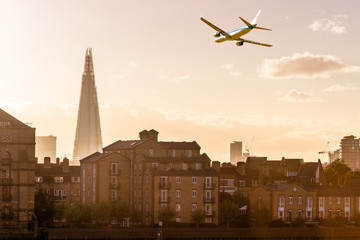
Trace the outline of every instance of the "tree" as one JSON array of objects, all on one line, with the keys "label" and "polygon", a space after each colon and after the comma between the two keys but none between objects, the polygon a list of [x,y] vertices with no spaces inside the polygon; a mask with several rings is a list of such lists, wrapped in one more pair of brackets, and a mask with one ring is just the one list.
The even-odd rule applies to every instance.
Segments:
[{"label": "tree", "polygon": [[238,207],[234,202],[227,200],[225,200],[221,202],[219,206],[219,213],[220,221],[221,223],[225,223],[227,226],[228,229],[230,224],[238,215]]},{"label": "tree", "polygon": [[336,159],[327,166],[324,171],[327,181],[327,183],[334,185],[342,185],[344,181],[345,177],[351,170],[345,163],[343,159]]},{"label": "tree", "polygon": [[44,190],[40,189],[35,195],[35,214],[38,220],[39,226],[43,226],[51,224],[53,220],[54,202],[54,197],[51,195],[46,193]]},{"label": "tree", "polygon": [[159,211],[158,217],[160,222],[162,222],[164,226],[168,226],[171,222],[172,220],[176,215],[176,211],[168,206],[165,207],[162,207]]},{"label": "tree", "polygon": [[73,204],[71,205],[67,205],[67,207],[64,214],[68,223],[70,223],[71,227],[79,225],[81,223],[82,215],[82,209],[81,205],[77,204]]},{"label": "tree", "polygon": [[60,220],[64,218],[65,216],[65,212],[68,207],[66,202],[64,201],[55,201],[53,207],[53,215],[54,219],[56,219]]},{"label": "tree", "polygon": [[96,219],[97,222],[101,224],[102,223],[106,223],[109,221],[111,212],[111,207],[109,203],[110,202],[101,202],[101,203],[94,205],[92,211],[92,219]]},{"label": "tree", "polygon": [[196,223],[196,227],[198,228],[198,224],[204,221],[205,217],[205,211],[201,209],[197,209],[191,213],[191,221]]}]

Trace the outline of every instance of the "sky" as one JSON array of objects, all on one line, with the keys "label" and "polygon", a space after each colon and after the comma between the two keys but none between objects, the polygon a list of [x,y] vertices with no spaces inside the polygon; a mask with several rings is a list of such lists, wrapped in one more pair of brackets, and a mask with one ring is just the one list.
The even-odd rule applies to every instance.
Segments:
[{"label": "sky", "polygon": [[[360,0],[341,1],[329,0],[310,1],[262,0],[255,1],[221,0],[178,1],[172,0],[143,1],[139,0],[103,1],[98,0],[60,1],[35,0],[31,1],[3,0],[0,4],[0,83],[0,108],[35,128],[37,136],[57,135],[57,156],[71,158],[73,147],[85,54],[87,47],[93,48],[94,67],[100,111],[103,145],[106,146],[118,140],[137,140],[139,131],[154,129],[159,131],[159,141],[197,141],[201,148],[212,160],[227,162],[230,158],[230,142],[241,141],[254,156],[266,156],[270,159],[277,160],[283,158],[302,158],[306,161],[327,161],[327,155],[319,155],[318,151],[330,151],[338,148],[342,137],[348,135],[360,136],[360,97],[360,63],[359,59],[360,25]],[[273,31],[253,30],[243,38],[275,45],[271,48],[249,44],[239,47],[233,42],[215,43],[213,35],[215,31],[200,20],[201,16],[227,32],[243,26],[239,16],[251,22],[259,9],[263,10],[257,22],[259,26],[273,29]]]}]

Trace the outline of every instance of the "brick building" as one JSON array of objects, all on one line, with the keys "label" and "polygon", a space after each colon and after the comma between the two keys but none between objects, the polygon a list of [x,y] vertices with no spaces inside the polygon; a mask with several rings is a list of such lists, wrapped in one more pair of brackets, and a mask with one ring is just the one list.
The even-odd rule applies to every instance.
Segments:
[{"label": "brick building", "polygon": [[[168,206],[176,211],[176,222],[191,222],[191,213],[197,209],[203,209],[206,214],[206,222],[218,224],[219,173],[210,167],[210,158],[205,154],[200,154],[200,146],[195,142],[168,142],[158,141],[158,132],[154,130],[139,132],[139,139],[127,141],[120,140],[103,148],[103,153],[95,153],[81,160],[81,177],[82,181],[81,192],[82,203],[98,203],[103,200],[121,200],[129,203],[132,207],[140,212],[142,220],[142,224],[151,226],[158,222],[158,213],[161,207]],[[111,188],[115,185],[117,189]]]},{"label": "brick building", "polygon": [[64,158],[61,163],[59,158],[56,159],[56,163],[51,163],[51,159],[48,157],[44,158],[44,163],[36,163],[35,170],[35,193],[43,191],[50,195],[53,195],[55,200],[61,200],[66,201],[69,203],[80,203],[80,166],[70,166],[68,158]]},{"label": "brick building", "polygon": [[35,158],[35,129],[28,126],[10,115],[1,109],[0,110],[0,153],[1,181],[0,194],[1,198],[0,205],[1,212],[0,227],[24,228],[28,228],[28,224],[32,222],[34,211],[34,180]]}]

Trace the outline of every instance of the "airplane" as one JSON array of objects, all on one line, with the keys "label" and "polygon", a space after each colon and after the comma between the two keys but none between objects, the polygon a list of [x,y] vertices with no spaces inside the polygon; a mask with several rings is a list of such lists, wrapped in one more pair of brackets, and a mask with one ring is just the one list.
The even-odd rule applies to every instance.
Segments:
[{"label": "airplane", "polygon": [[202,17],[200,19],[205,23],[217,31],[213,36],[216,37],[215,42],[220,43],[226,41],[237,41],[236,44],[238,46],[243,46],[244,42],[259,45],[268,47],[272,47],[273,45],[257,42],[249,40],[242,38],[242,36],[248,33],[253,29],[257,29],[273,31],[271,29],[260,27],[258,27],[256,23],[257,19],[261,12],[261,10],[259,10],[255,17],[251,22],[251,23],[247,22],[244,18],[238,17],[247,25],[245,26],[240,28],[232,31],[231,32],[227,32],[221,29],[208,21]]}]

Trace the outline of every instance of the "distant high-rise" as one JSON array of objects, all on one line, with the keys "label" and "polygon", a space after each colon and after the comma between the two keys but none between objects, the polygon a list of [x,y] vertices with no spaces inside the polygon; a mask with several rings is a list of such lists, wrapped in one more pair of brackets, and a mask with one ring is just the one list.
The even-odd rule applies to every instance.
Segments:
[{"label": "distant high-rise", "polygon": [[242,142],[240,142],[234,141],[234,142],[230,144],[230,160],[231,164],[235,165],[236,166],[238,162],[243,160],[242,149]]},{"label": "distant high-rise", "polygon": [[54,163],[56,160],[56,136],[51,135],[49,136],[36,136],[35,155],[38,159],[38,162],[43,162],[45,157],[50,157],[50,158]]},{"label": "distant high-rise", "polygon": [[82,78],[82,83],[79,107],[78,113],[77,124],[74,146],[73,159],[73,164],[79,164],[79,160],[97,151],[101,151],[102,147],[102,142],[100,122],[99,111],[95,82],[93,62],[92,53],[92,49],[90,48],[86,50],[84,70]]},{"label": "distant high-rise", "polygon": [[353,170],[359,170],[360,168],[360,152],[359,139],[352,135],[350,136],[345,136],[341,141],[341,159],[343,159],[348,166]]}]

